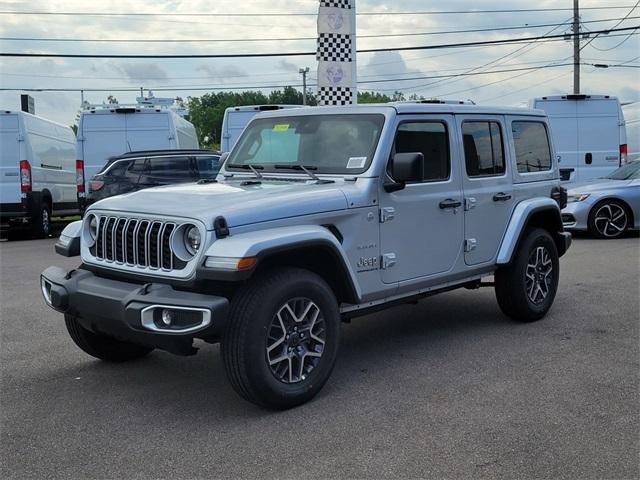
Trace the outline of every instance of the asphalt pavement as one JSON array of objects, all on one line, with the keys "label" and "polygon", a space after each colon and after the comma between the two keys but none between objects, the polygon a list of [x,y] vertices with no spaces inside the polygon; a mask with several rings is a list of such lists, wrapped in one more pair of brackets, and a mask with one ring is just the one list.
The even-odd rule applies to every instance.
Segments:
[{"label": "asphalt pavement", "polygon": [[640,303],[640,240],[636,236],[612,242],[579,237],[561,263],[561,284],[555,304],[546,318],[534,324],[514,324],[500,313],[492,289],[459,290],[343,324],[341,351],[332,377],[315,400],[291,411],[273,413],[248,404],[236,395],[225,378],[218,346],[204,345],[195,357],[179,357],[158,351],[139,361],[117,365],[105,364],[82,353],[68,337],[61,316],[44,305],[39,290],[39,273],[49,265],[73,267],[78,261],[53,254],[54,239],[0,243],[1,478],[148,479],[244,478],[471,478],[636,479],[640,477]]}]

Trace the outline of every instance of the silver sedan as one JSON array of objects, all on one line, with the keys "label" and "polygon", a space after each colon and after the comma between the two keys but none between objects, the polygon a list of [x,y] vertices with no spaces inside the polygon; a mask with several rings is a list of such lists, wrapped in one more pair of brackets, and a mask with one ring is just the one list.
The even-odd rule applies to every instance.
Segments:
[{"label": "silver sedan", "polygon": [[566,208],[561,211],[565,229],[588,231],[593,235],[600,238],[617,238],[625,234],[627,230],[640,228],[640,161],[635,161],[616,170],[606,177],[582,184],[571,186],[568,192],[568,203]]}]

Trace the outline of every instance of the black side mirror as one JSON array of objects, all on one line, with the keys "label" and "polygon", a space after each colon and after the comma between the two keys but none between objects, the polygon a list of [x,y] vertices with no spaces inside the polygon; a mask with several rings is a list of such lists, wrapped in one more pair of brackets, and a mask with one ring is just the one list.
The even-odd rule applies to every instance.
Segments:
[{"label": "black side mirror", "polygon": [[384,187],[385,191],[390,192],[401,190],[405,188],[407,182],[411,182],[422,181],[424,177],[424,155],[418,151],[411,153],[398,153],[393,158],[391,168],[391,175],[395,181],[385,183]]},{"label": "black side mirror", "polygon": [[218,164],[219,164],[221,168],[223,166],[229,155],[230,152],[226,152],[222,153],[219,159]]}]

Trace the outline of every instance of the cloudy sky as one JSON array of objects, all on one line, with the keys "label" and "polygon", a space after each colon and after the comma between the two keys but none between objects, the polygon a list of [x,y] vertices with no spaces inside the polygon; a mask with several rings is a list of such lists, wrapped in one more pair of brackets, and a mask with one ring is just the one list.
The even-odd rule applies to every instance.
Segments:
[{"label": "cloudy sky", "polygon": [[[95,3],[77,0],[7,0],[0,3],[0,52],[96,54],[199,54],[315,51],[316,19],[313,15],[301,16],[281,15],[295,13],[312,14],[317,11],[318,0],[290,0],[282,3],[271,0],[139,0],[135,3],[122,0],[105,0]],[[395,90],[431,97],[470,99],[483,104],[517,105],[534,96],[568,93],[572,88],[572,65],[450,78],[432,78],[447,75],[530,68],[571,62],[572,43],[563,40],[552,42],[360,54],[358,60],[359,89],[391,93]],[[312,56],[238,59],[138,59],[0,58],[0,88],[102,89],[106,91],[85,93],[85,99],[99,104],[111,93],[123,103],[134,101],[137,93],[116,90],[141,87],[154,90],[156,96],[196,96],[220,88],[264,87],[301,84],[298,68],[310,66],[309,82],[314,83],[316,62]],[[423,15],[362,15],[358,17],[358,49],[448,44],[569,33],[572,11]],[[640,96],[640,36],[621,32],[584,40],[583,63],[616,65],[625,62],[625,67],[603,69],[582,65],[582,92],[618,95],[622,101],[637,101]],[[407,0],[403,1],[357,0],[358,13],[545,8],[572,8],[573,0],[448,0]],[[618,28],[640,25],[640,6],[631,11],[637,0],[580,0],[581,7],[609,7],[582,11],[583,31],[611,28],[628,15]],[[39,92],[30,94],[35,97],[37,114],[71,125],[80,103],[80,92]],[[67,12],[139,14],[134,16],[24,15],[8,14],[12,12]],[[19,91],[0,91],[0,109],[19,109]],[[30,41],[23,38],[70,40],[68,41]],[[482,32],[444,33],[462,30],[487,30]],[[114,42],[89,42],[77,40],[118,40]],[[417,80],[401,81],[408,77],[431,77]],[[161,40],[157,42],[136,43],[132,40]],[[278,39],[271,41],[246,41],[253,39]],[[187,13],[207,14],[195,16],[179,15]],[[165,92],[162,88],[185,89]],[[269,16],[245,16],[260,13]]]}]

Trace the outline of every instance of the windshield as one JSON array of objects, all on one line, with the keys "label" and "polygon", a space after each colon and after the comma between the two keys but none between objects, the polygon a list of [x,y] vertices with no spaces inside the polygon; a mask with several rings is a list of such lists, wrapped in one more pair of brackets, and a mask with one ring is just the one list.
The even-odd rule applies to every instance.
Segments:
[{"label": "windshield", "polygon": [[233,150],[227,162],[227,168],[242,168],[247,165],[259,166],[265,171],[281,171],[289,166],[302,165],[308,169],[313,169],[315,173],[352,174],[363,173],[368,167],[373,157],[384,122],[384,116],[379,114],[343,114],[339,115],[311,115],[257,119],[250,123]]},{"label": "windshield", "polygon": [[640,161],[635,161],[620,168],[614,171],[605,178],[609,179],[618,180],[625,180],[640,179]]}]

